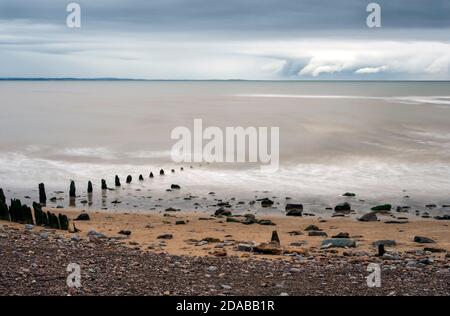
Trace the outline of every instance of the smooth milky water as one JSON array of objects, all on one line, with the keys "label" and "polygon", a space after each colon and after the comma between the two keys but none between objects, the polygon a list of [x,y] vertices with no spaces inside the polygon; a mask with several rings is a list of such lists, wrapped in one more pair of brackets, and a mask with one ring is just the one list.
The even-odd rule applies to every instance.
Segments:
[{"label": "smooth milky water", "polygon": [[[157,198],[166,198],[172,193],[164,191],[173,183],[181,184],[185,194],[204,195],[213,190],[223,198],[251,199],[255,196],[274,195],[281,197],[290,196],[303,202],[319,205],[336,202],[343,192],[355,192],[362,200],[386,199],[400,204],[406,194],[419,204],[423,201],[450,204],[450,83],[446,82],[225,82],[216,81],[182,82],[100,81],[2,81],[0,87],[0,186],[18,196],[27,194],[35,198],[38,183],[44,182],[49,190],[67,190],[70,178],[75,180],[80,191],[85,191],[87,180],[92,180],[97,191],[103,177],[112,187],[114,175],[119,174],[124,182],[126,175],[132,174],[136,180],[133,185],[111,194],[109,199],[130,197],[129,204],[139,208],[155,207]],[[170,151],[175,141],[170,138],[171,130],[179,125],[193,128],[194,118],[202,118],[204,126],[280,127],[280,170],[274,174],[263,174],[258,167],[250,164],[193,164],[176,164],[171,161]],[[156,173],[161,168],[177,168],[176,174],[148,179],[149,171]],[[136,203],[131,199],[135,194],[144,201],[146,195],[153,195],[153,201]],[[137,183],[138,174],[144,174],[145,183]],[[184,172],[178,172],[180,165],[186,167]]]}]

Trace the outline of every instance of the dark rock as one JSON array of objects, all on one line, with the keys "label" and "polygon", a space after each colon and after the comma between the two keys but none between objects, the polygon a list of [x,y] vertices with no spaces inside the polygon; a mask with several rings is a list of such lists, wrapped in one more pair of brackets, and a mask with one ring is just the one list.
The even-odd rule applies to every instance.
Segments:
[{"label": "dark rock", "polygon": [[435,243],[435,241],[427,237],[417,236],[414,237],[414,242],[425,244],[423,243]]},{"label": "dark rock", "polygon": [[77,218],[76,217],[75,221],[88,221],[90,220],[90,216],[86,213],[82,213],[80,214],[79,214]]},{"label": "dark rock", "polygon": [[273,226],[277,225],[270,220],[266,219],[262,219],[260,220],[255,221],[260,225]]},{"label": "dark rock", "polygon": [[386,252],[385,250],[385,246],[384,244],[380,244],[376,247],[378,247],[378,255],[379,257],[383,257]]},{"label": "dark rock", "polygon": [[175,170],[173,169],[171,169],[171,173],[175,173]]},{"label": "dark rock", "polygon": [[226,222],[231,222],[238,223],[242,222],[238,219],[230,216],[228,216],[226,220]]},{"label": "dark rock", "polygon": [[350,238],[349,233],[345,232],[340,232],[340,233],[334,236],[332,236],[333,240],[335,238],[346,238],[346,239]]},{"label": "dark rock", "polygon": [[336,239],[328,239],[323,241],[322,243],[322,247],[331,248],[352,248],[356,247],[356,245],[355,241],[349,239],[343,238],[340,238]]},{"label": "dark rock", "polygon": [[132,182],[132,176],[130,175],[128,175],[126,179],[126,183],[129,184]]},{"label": "dark rock", "polygon": [[121,235],[129,236],[131,235],[131,231],[127,230],[121,230],[117,233]]},{"label": "dark rock", "polygon": [[328,237],[327,233],[322,231],[309,231],[308,234],[308,236],[317,237]]},{"label": "dark rock", "polygon": [[172,207],[170,207],[166,209],[165,208],[165,212],[176,212],[180,211],[180,209],[176,209]]},{"label": "dark rock", "polygon": [[303,235],[303,232],[299,231],[291,231],[287,233],[291,236],[296,236]]},{"label": "dark rock", "polygon": [[45,187],[44,183],[40,183],[38,186],[39,190],[39,203],[43,205],[46,205],[47,198],[46,195]]},{"label": "dark rock", "polygon": [[267,198],[260,200],[261,203],[261,207],[265,208],[270,207],[275,203],[271,200]]},{"label": "dark rock", "polygon": [[318,227],[314,225],[310,225],[306,227],[305,230],[306,231],[320,231],[322,230],[318,228]]},{"label": "dark rock", "polygon": [[115,178],[115,185],[116,187],[120,187],[121,185],[120,179],[118,175],[116,175]]},{"label": "dark rock", "polygon": [[390,204],[386,204],[382,205],[379,205],[371,208],[372,211],[379,212],[387,212],[391,211],[392,207],[392,205]]},{"label": "dark rock", "polygon": [[303,205],[301,204],[287,204],[285,208],[286,212],[286,216],[302,216],[303,212]]},{"label": "dark rock", "polygon": [[71,181],[70,186],[69,193],[69,197],[71,198],[75,198],[76,196],[76,191],[75,182],[73,181]]},{"label": "dark rock", "polygon": [[366,222],[378,221],[378,219],[376,213],[372,212],[365,214],[359,218],[358,219],[359,221]]},{"label": "dark rock", "polygon": [[334,209],[335,212],[340,213],[349,213],[351,210],[351,206],[348,202],[344,202],[344,203],[337,204]]},{"label": "dark rock", "polygon": [[178,220],[174,223],[177,225],[184,225],[187,223],[183,220]]},{"label": "dark rock", "polygon": [[149,177],[150,178],[154,178],[154,176],[153,172],[150,172]]},{"label": "dark rock", "polygon": [[144,181],[144,178],[142,174],[140,175],[139,176],[139,181]]},{"label": "dark rock", "polygon": [[354,197],[357,195],[354,193],[346,192],[348,193],[344,193],[343,196],[346,197]]},{"label": "dark rock", "polygon": [[164,175],[165,174],[163,169],[160,170],[160,175]]},{"label": "dark rock", "polygon": [[426,204],[426,208],[432,209],[437,207],[437,205],[435,204],[428,204],[427,206]]},{"label": "dark rock", "polygon": [[102,179],[101,182],[101,189],[103,190],[107,190],[108,188],[106,182],[106,180]]},{"label": "dark rock", "polygon": [[424,250],[425,251],[433,253],[445,253],[446,251],[446,249],[436,248],[429,247],[425,247]]},{"label": "dark rock", "polygon": [[180,186],[176,184],[172,184],[171,187],[171,189],[176,190],[178,190],[182,188]]},{"label": "dark rock", "polygon": [[215,211],[215,216],[227,216],[227,217],[232,215],[231,211],[223,209],[224,208],[221,208]]},{"label": "dark rock", "polygon": [[434,217],[434,219],[439,220],[450,220],[450,215],[441,215],[443,216],[438,216]]},{"label": "dark rock", "polygon": [[157,239],[172,239],[173,237],[173,235],[168,233],[167,234],[163,234],[158,236]]}]

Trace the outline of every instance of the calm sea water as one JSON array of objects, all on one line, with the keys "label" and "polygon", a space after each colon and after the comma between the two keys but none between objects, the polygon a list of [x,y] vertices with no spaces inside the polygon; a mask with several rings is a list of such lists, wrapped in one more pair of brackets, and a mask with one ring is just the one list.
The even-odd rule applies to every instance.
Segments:
[{"label": "calm sea water", "polygon": [[[110,194],[108,199],[121,198],[127,201],[127,207],[146,208],[158,207],[157,198],[170,199],[171,203],[186,203],[183,198],[190,194],[203,196],[214,190],[222,198],[250,199],[259,196],[291,197],[302,202],[321,207],[341,200],[340,194],[348,191],[358,193],[358,198],[374,202],[382,199],[395,202],[421,205],[425,202],[450,203],[450,83],[397,82],[156,82],[42,81],[30,82],[0,81],[0,185],[13,196],[29,195],[34,200],[38,183],[45,181],[48,191],[67,190],[70,179],[76,180],[80,194],[85,191],[87,181],[92,180],[98,193],[102,177],[112,186],[115,174],[121,175],[123,183],[126,175],[132,174],[136,180],[140,173],[147,179]],[[178,126],[193,127],[194,118],[202,118],[204,126],[255,126],[280,127],[280,170],[274,174],[262,174],[257,166],[244,164],[194,165],[192,170],[184,163],[185,172],[178,172],[181,165],[171,162],[170,151],[174,142],[170,137],[171,130]],[[147,175],[160,169],[177,168],[176,174],[150,180]],[[180,184],[184,190],[175,196],[165,191],[171,183]]]}]

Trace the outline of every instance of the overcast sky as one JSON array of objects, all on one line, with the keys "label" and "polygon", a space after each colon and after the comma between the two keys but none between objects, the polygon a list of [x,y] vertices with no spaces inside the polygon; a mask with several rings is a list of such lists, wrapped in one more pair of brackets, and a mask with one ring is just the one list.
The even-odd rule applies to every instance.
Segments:
[{"label": "overcast sky", "polygon": [[[81,7],[81,28],[67,28],[66,23],[66,6],[72,1],[54,0],[0,0],[0,77],[110,77],[156,79],[268,79],[272,80],[319,79],[377,79],[450,80],[450,0],[380,0],[376,1],[356,0],[97,0],[77,0]],[[368,28],[366,7],[371,2],[380,3],[382,28]]]}]

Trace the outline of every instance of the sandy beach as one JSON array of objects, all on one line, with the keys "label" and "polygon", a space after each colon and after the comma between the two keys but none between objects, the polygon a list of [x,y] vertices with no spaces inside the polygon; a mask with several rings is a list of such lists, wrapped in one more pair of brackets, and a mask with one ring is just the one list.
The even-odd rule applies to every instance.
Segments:
[{"label": "sandy beach", "polygon": [[[347,249],[335,248],[331,251],[340,254],[344,252],[364,252],[374,254],[378,251],[374,244],[378,240],[394,240],[396,245],[387,247],[389,251],[400,252],[423,250],[424,247],[442,249],[441,257],[450,251],[450,231],[448,221],[440,221],[432,219],[416,219],[397,221],[406,223],[389,223],[391,216],[379,216],[378,222],[361,222],[353,218],[291,217],[275,215],[267,215],[256,218],[271,221],[273,225],[252,224],[248,225],[238,222],[232,222],[226,217],[200,211],[184,212],[166,212],[145,214],[139,213],[96,211],[86,211],[71,209],[47,209],[53,212],[66,214],[80,231],[75,234],[62,231],[58,231],[69,238],[75,235],[88,240],[90,230],[118,240],[125,245],[145,251],[191,256],[229,255],[244,258],[250,256],[273,258],[283,258],[283,256],[262,255],[237,250],[239,244],[258,244],[269,242],[273,231],[277,231],[283,250],[305,254],[317,254],[325,252],[321,247],[324,240],[342,233],[348,233],[349,237],[356,242],[356,247]],[[414,236],[425,236],[435,241],[431,246],[414,242]],[[307,229],[312,224],[328,236],[309,236]],[[89,220],[74,220],[81,214],[89,214]],[[245,217],[242,215],[229,217],[241,222]],[[20,228],[20,224],[8,223],[7,225]],[[119,231],[129,231],[129,235],[120,234]],[[36,230],[48,230],[37,226]],[[161,238],[169,233],[171,237]]]}]

